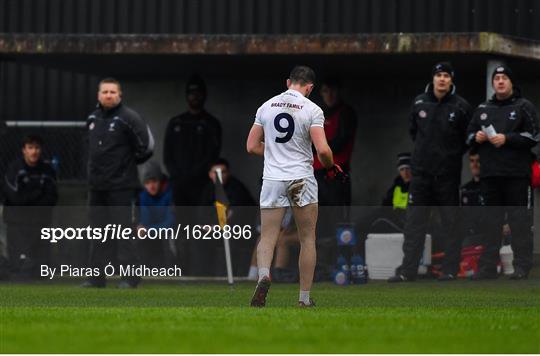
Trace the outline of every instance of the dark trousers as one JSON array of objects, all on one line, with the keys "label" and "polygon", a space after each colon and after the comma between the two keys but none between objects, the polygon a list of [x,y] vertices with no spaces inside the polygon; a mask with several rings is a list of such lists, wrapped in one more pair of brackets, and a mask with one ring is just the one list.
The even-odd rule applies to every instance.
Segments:
[{"label": "dark trousers", "polygon": [[40,276],[40,264],[48,265],[50,261],[50,242],[47,240],[41,240],[41,230],[42,226],[28,226],[13,224],[7,224],[7,244],[9,259],[10,272],[21,277],[30,277],[35,278]]},{"label": "dark trousers", "polygon": [[[174,202],[176,207],[175,211],[177,224],[184,226],[192,226],[200,222],[199,215],[203,191],[209,181],[208,176],[203,176],[196,179],[184,180],[176,179],[171,181],[172,185]],[[210,270],[211,266],[208,262],[209,248],[212,244],[202,240],[188,239],[184,236],[176,241],[178,261],[182,270],[183,275],[192,276],[199,276],[211,274]]]},{"label": "dark trousers", "polygon": [[456,233],[459,199],[459,189],[460,181],[458,177],[422,175],[414,175],[411,180],[410,191],[410,196],[408,204],[406,221],[404,231],[404,242],[403,247],[404,257],[402,263],[396,272],[411,278],[416,278],[418,268],[424,247],[425,238],[428,228],[432,207],[438,207],[443,228],[440,236],[444,244],[445,257],[442,268],[444,273],[456,275],[459,270],[459,266],[461,251],[461,236]]},{"label": "dark trousers", "polygon": [[505,222],[504,217],[506,212],[508,218],[508,223],[512,232],[511,245],[514,256],[513,264],[515,269],[520,269],[527,274],[532,267],[533,263],[533,237],[531,229],[532,225],[532,191],[529,178],[520,177],[488,177],[481,179],[481,189],[486,207],[483,222],[485,230],[484,243],[485,249],[479,261],[479,269],[487,273],[496,273],[499,259],[499,250],[501,246],[501,228]]},{"label": "dark trousers", "polygon": [[[127,190],[105,191],[90,191],[89,195],[90,215],[90,222],[92,227],[104,227],[108,224],[122,225],[122,229],[129,228],[134,228],[133,219],[133,205],[136,193],[133,189]],[[115,262],[119,265],[140,265],[140,259],[137,248],[137,241],[133,239],[128,240],[107,240],[104,244],[99,240],[93,240],[90,253],[90,267],[95,268],[99,268],[101,272],[99,277],[94,277],[90,279],[93,283],[101,284],[105,283],[104,267],[110,262],[115,266]],[[136,285],[140,282],[140,277],[122,277],[132,285]]]}]

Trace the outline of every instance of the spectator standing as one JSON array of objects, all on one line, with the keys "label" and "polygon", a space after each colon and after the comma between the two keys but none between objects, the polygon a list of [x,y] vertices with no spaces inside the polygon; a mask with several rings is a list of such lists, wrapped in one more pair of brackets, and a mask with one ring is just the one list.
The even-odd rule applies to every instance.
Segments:
[{"label": "spectator standing", "polygon": [[[93,226],[101,227],[109,223],[132,228],[133,222],[132,210],[140,184],[137,167],[153,155],[154,141],[151,131],[140,115],[122,102],[121,84],[115,79],[107,78],[100,81],[98,89],[98,105],[95,111],[88,116],[87,123],[89,139],[89,190],[90,221]],[[90,264],[92,268],[97,268],[101,271],[100,275],[89,278],[82,287],[105,287],[106,281],[102,270],[111,260],[123,265],[136,265],[140,262],[135,240],[109,240],[104,243],[96,239],[92,245],[90,256]],[[137,277],[124,277],[119,284],[119,288],[135,288],[141,279]]]},{"label": "spectator standing", "polygon": [[192,76],[189,80],[186,87],[186,99],[188,106],[188,111],[171,118],[166,129],[164,145],[164,161],[170,176],[172,184],[174,201],[177,206],[199,205],[201,201],[201,193],[208,182],[208,167],[218,159],[221,148],[222,136],[222,129],[219,121],[204,109],[207,93],[205,82],[198,76]]},{"label": "spectator standing", "polygon": [[[343,101],[341,91],[342,90],[340,81],[335,78],[326,78],[321,84],[320,94],[323,100],[323,109],[325,118],[324,125],[324,130],[330,147],[334,155],[334,159],[336,164],[340,165],[345,173],[349,175],[357,123],[357,118],[353,108]],[[325,179],[326,170],[316,155],[314,155],[314,172],[319,189],[319,204],[332,206],[351,205],[351,184],[350,179],[345,182]]]},{"label": "spectator standing", "polygon": [[456,94],[456,89],[453,83],[454,71],[450,63],[444,62],[435,65],[432,70],[432,81],[426,88],[425,92],[416,97],[411,107],[410,120],[410,134],[414,144],[411,166],[412,170],[412,178],[410,187],[403,247],[404,257],[401,265],[397,268],[395,276],[390,278],[389,282],[415,281],[423,248],[428,225],[431,207],[438,205],[444,232],[442,238],[445,246],[445,258],[443,262],[443,275],[438,279],[442,281],[455,280],[459,267],[461,241],[455,232],[462,163],[462,157],[466,150],[465,142],[467,126],[469,122],[471,109],[466,100]]},{"label": "spectator standing", "polygon": [[[204,109],[207,96],[207,90],[205,82],[198,75],[194,75],[188,81],[186,87],[186,99],[188,107],[188,111],[169,119],[165,134],[163,159],[171,180],[173,195],[173,200],[176,207],[177,222],[186,225],[193,225],[197,219],[197,210],[192,207],[202,205],[202,194],[209,181],[208,174],[208,168],[219,156],[222,140],[222,129],[218,120]],[[193,267],[201,261],[195,261],[189,250],[198,242],[182,239],[177,241],[179,259],[185,274],[190,276],[197,272]]]},{"label": "spectator standing", "polygon": [[468,129],[468,143],[477,148],[480,156],[482,196],[487,207],[483,225],[485,229],[485,249],[479,262],[479,271],[472,278],[476,280],[497,278],[497,266],[501,241],[500,236],[500,228],[504,223],[505,211],[512,232],[511,245],[514,255],[514,272],[509,278],[518,280],[527,278],[533,263],[532,208],[531,169],[532,160],[531,150],[540,140],[540,133],[538,113],[533,104],[522,96],[520,90],[515,84],[515,78],[511,69],[505,65],[496,67],[492,74],[492,85],[495,93],[491,99],[479,105],[475,111]]}]

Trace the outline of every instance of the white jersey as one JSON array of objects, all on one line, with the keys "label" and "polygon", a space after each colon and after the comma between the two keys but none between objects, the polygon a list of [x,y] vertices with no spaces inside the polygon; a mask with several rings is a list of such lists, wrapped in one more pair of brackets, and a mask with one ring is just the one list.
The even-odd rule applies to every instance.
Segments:
[{"label": "white jersey", "polygon": [[297,91],[289,89],[264,103],[257,111],[254,124],[262,126],[264,131],[265,148],[264,153],[264,168],[263,179],[270,180],[292,180],[305,178],[313,175],[313,161],[312,142],[309,129],[314,126],[324,128],[324,115],[321,108]]}]

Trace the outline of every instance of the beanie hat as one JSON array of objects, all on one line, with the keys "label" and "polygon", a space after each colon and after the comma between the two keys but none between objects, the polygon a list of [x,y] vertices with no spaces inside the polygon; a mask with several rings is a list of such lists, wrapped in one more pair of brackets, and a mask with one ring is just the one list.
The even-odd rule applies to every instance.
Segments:
[{"label": "beanie hat", "polygon": [[514,76],[512,70],[506,65],[498,65],[494,70],[492,74],[491,81],[493,82],[494,77],[498,74],[504,74],[509,78],[513,85],[514,84],[515,86]]},{"label": "beanie hat", "polygon": [[143,182],[145,182],[151,179],[155,179],[160,180],[163,178],[163,174],[160,166],[158,162],[154,161],[150,161],[145,165],[143,173]]},{"label": "beanie hat", "polygon": [[397,156],[397,166],[398,170],[401,170],[403,168],[410,168],[411,164],[411,154],[408,152],[402,152],[404,153],[399,153]]},{"label": "beanie hat", "polygon": [[436,74],[441,72],[445,72],[449,74],[453,79],[455,74],[453,68],[450,62],[441,62],[436,64],[435,64],[432,69],[432,77]]}]

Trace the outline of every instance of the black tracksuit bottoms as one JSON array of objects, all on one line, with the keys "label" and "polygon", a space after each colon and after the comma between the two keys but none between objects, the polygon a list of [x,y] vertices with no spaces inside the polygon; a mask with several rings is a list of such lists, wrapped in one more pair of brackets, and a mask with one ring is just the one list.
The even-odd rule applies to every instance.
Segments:
[{"label": "black tracksuit bottoms", "polygon": [[444,273],[456,275],[459,270],[459,265],[461,253],[461,238],[457,232],[460,178],[452,176],[437,176],[422,174],[415,174],[412,178],[410,188],[410,195],[404,232],[404,241],[403,248],[404,256],[401,266],[396,270],[397,274],[402,274],[409,278],[415,279],[424,247],[425,239],[428,228],[432,207],[438,207],[443,228],[441,237],[443,241],[445,255],[442,268]]},{"label": "black tracksuit bottoms", "polygon": [[[125,190],[103,191],[90,191],[89,196],[89,203],[90,209],[89,213],[90,223],[92,227],[104,227],[108,224],[121,224],[122,228],[132,228],[134,232],[133,213],[134,202],[136,195],[136,191],[132,189]],[[90,267],[95,268],[99,268],[101,272],[99,277],[93,277],[89,279],[92,283],[101,284],[105,283],[104,267],[110,262],[114,265],[140,265],[140,258],[137,247],[137,240],[133,239],[127,240],[119,240],[113,239],[102,243],[101,240],[92,240],[90,255]],[[140,277],[133,277],[121,277],[133,285],[137,285],[140,281]]]},{"label": "black tracksuit bottoms", "polygon": [[532,190],[530,186],[530,179],[525,177],[486,177],[481,179],[481,191],[486,205],[484,214],[483,225],[485,229],[485,239],[484,243],[485,249],[479,261],[479,270],[488,273],[496,273],[502,239],[501,229],[505,221],[505,212],[512,233],[511,244],[514,256],[513,264],[515,269],[521,269],[525,274],[529,272],[533,264],[533,235],[532,231],[533,217]]}]

